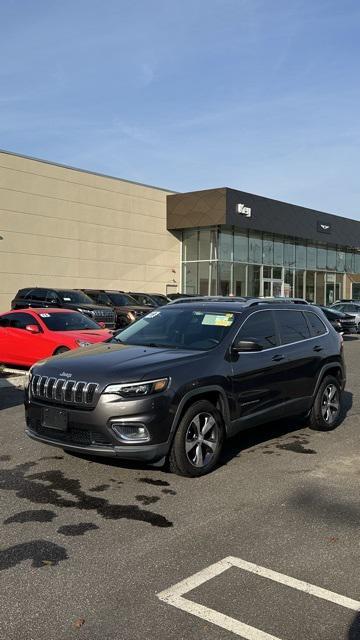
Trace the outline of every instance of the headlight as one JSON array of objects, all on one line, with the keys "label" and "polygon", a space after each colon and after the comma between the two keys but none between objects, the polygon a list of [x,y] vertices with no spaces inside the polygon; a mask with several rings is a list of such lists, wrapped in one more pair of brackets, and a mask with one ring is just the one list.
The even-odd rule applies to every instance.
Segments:
[{"label": "headlight", "polygon": [[146,396],[164,391],[167,387],[169,382],[169,377],[157,380],[133,383],[119,384],[113,384],[106,387],[103,393],[106,394],[115,394],[125,398],[143,397]]},{"label": "headlight", "polygon": [[132,323],[136,318],[136,316],[134,312],[129,311],[128,313],[127,311],[127,317]]},{"label": "headlight", "polygon": [[91,345],[93,343],[83,340],[76,340],[76,344],[80,347],[86,347]]}]

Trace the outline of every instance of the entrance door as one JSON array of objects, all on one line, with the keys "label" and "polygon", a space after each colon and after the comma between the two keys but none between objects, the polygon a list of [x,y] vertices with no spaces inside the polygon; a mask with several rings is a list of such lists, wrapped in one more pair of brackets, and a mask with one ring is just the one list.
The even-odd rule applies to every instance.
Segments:
[{"label": "entrance door", "polygon": [[268,279],[264,278],[263,281],[263,297],[281,297],[283,294],[283,280]]}]

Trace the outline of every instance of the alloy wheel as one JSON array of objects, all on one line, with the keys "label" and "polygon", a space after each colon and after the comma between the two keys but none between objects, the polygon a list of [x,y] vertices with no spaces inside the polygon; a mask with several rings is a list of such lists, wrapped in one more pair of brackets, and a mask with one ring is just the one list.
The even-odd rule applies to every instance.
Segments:
[{"label": "alloy wheel", "polygon": [[340,407],[339,391],[335,384],[330,383],[326,386],[323,393],[321,404],[321,410],[322,416],[325,422],[330,425],[334,423],[339,413]]},{"label": "alloy wheel", "polygon": [[209,413],[201,412],[192,419],[187,429],[185,439],[185,449],[187,458],[192,465],[198,468],[206,467],[211,461],[216,454],[220,443],[221,435],[221,430],[216,420],[213,415]]}]

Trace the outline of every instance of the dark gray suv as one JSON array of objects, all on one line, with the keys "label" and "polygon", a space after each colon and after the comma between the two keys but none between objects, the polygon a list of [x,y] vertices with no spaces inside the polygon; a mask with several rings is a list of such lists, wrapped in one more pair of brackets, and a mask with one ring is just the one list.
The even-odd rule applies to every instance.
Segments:
[{"label": "dark gray suv", "polygon": [[72,451],[159,463],[168,461],[173,472],[189,476],[199,476],[212,470],[218,461],[224,439],[252,426],[291,415],[308,416],[312,428],[329,431],[341,421],[341,399],[345,381],[342,340],[318,309],[309,305],[279,304],[249,301],[226,303],[198,302],[170,305],[156,309],[105,343],[51,358],[32,366],[25,396],[27,433],[31,438]]}]

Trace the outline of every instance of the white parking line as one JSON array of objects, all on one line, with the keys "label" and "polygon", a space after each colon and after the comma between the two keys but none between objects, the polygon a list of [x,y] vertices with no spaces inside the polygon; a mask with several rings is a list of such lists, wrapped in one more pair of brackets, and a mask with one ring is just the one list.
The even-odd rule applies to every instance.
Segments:
[{"label": "white parking line", "polygon": [[212,609],[191,601],[183,597],[188,592],[198,587],[232,567],[236,567],[298,590],[318,598],[326,600],[348,609],[356,611],[360,610],[360,602],[314,585],[246,561],[239,558],[229,556],[165,590],[157,594],[159,599],[171,605],[225,629],[241,637],[245,640],[281,640],[276,637],[265,632]]}]

